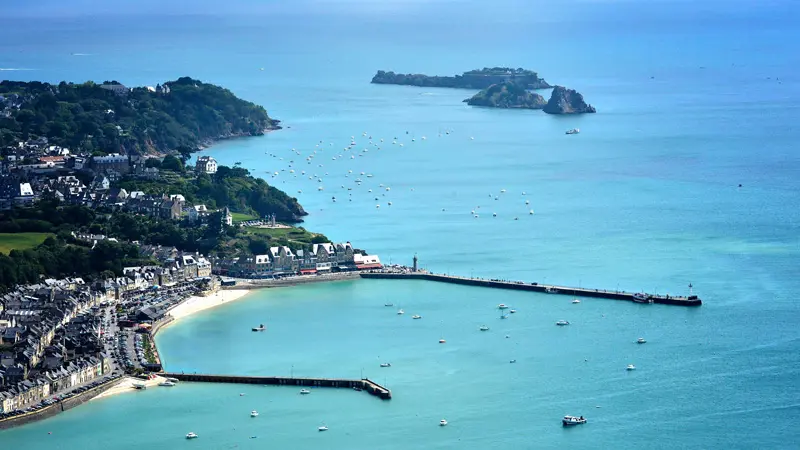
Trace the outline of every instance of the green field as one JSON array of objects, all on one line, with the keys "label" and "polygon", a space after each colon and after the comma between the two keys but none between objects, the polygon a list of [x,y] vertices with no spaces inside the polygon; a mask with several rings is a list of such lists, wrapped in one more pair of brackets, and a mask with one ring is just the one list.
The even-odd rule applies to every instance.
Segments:
[{"label": "green field", "polygon": [[52,233],[45,233],[25,232],[23,233],[0,233],[0,253],[7,254],[12,250],[23,250],[36,247],[49,237],[54,236]]},{"label": "green field", "polygon": [[289,241],[310,244],[313,237],[318,236],[316,234],[300,228],[282,228],[270,229],[250,227],[246,229],[248,234],[268,236],[272,239],[276,239],[285,238]]},{"label": "green field", "polygon": [[237,223],[245,221],[258,219],[258,217],[242,213],[239,213],[231,212],[232,219],[233,223]]}]

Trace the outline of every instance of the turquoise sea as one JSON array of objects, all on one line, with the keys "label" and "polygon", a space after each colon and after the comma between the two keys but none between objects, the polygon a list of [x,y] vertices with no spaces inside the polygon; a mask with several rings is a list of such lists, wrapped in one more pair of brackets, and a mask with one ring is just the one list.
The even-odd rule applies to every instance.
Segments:
[{"label": "turquoise sea", "polygon": [[[151,84],[185,75],[227,86],[238,95],[262,104],[287,128],[263,137],[226,141],[206,151],[225,164],[239,163],[298,198],[309,213],[305,227],[380,255],[383,261],[408,264],[416,252],[422,265],[434,272],[686,295],[690,282],[705,304],[694,309],[587,299],[575,306],[571,298],[419,282],[362,280],[262,291],[240,301],[199,314],[161,332],[157,340],[169,370],[266,375],[369,377],[392,388],[394,399],[387,402],[347,390],[316,389],[306,397],[293,388],[188,384],[99,400],[46,421],[0,433],[0,448],[177,448],[497,448],[797,448],[800,413],[800,312],[795,298],[800,286],[800,159],[797,155],[800,79],[797,74],[800,7],[789,1],[548,2],[539,5],[509,0],[490,2],[347,1],[278,3],[237,0],[223,6],[201,1],[190,11],[168,1],[97,7],[81,1],[72,9],[48,0],[28,14],[21,2],[12,1],[0,35],[0,78],[53,81],[116,80],[132,85]],[[504,111],[468,107],[462,101],[474,92],[368,84],[376,69],[451,75],[479,67],[504,65],[535,69],[550,82],[578,89],[599,114],[559,118],[535,111]],[[563,414],[585,414],[588,425],[562,430]],[[498,303],[508,303],[519,311],[507,320],[499,320]],[[250,326],[266,322],[268,333],[250,333]],[[358,152],[343,152],[353,135]],[[182,438],[190,430],[202,436],[193,442]],[[555,327],[558,319],[570,320],[570,327]],[[323,421],[331,431],[316,432]],[[580,135],[563,134],[576,126]]]}]

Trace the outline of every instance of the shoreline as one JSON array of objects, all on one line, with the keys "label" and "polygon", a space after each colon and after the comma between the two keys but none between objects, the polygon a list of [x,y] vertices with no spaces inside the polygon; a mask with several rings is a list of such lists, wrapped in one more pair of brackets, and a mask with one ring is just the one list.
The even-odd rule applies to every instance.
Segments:
[{"label": "shoreline", "polygon": [[227,290],[219,290],[206,296],[191,296],[171,309],[167,313],[173,319],[158,330],[166,328],[182,319],[202,311],[233,302],[244,297],[251,292],[249,289],[231,289]]}]

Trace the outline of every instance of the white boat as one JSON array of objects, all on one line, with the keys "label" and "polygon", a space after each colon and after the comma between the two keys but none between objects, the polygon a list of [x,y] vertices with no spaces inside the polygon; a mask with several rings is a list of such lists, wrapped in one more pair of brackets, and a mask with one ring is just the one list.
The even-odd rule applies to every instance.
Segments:
[{"label": "white boat", "polygon": [[441,344],[447,343],[446,342],[446,340],[442,338],[442,340],[441,338],[438,342]]},{"label": "white boat", "polygon": [[578,134],[580,133],[580,130],[577,128],[572,128],[574,129],[567,130],[566,133],[567,135]]},{"label": "white boat", "polygon": [[403,309],[399,309],[397,312],[398,315],[403,315],[405,313]]},{"label": "white boat", "polygon": [[586,419],[582,416],[578,417],[566,415],[562,420],[562,425],[566,427],[567,426],[572,426],[576,425],[585,424],[586,423]]},{"label": "white boat", "polygon": [[138,390],[146,390],[147,387],[146,384],[140,383],[137,383],[133,384],[133,387]]},{"label": "white boat", "polygon": [[324,424],[320,426],[319,425],[318,430],[320,432],[327,431],[330,429],[325,425]]},{"label": "white boat", "polygon": [[[556,293],[559,291],[555,288],[551,287],[547,287],[546,289],[545,287],[545,292],[548,293]],[[531,213],[532,215],[532,210]]]},{"label": "white boat", "polygon": [[384,368],[391,367],[391,363],[382,363],[381,362],[380,367]]},{"label": "white boat", "polygon": [[440,419],[439,426],[447,426],[448,424],[447,420],[443,419],[441,421]]},{"label": "white boat", "polygon": [[513,314],[517,312],[518,311],[514,309],[510,309],[512,310],[509,310],[509,313]]},{"label": "white boat", "polygon": [[412,319],[420,319],[423,317],[420,315],[416,315],[412,316]]},{"label": "white boat", "polygon": [[193,439],[198,437],[198,435],[197,434],[193,432],[190,432],[186,434],[186,439]]},{"label": "white boat", "polygon": [[254,411],[251,411],[250,416],[254,418],[259,416],[259,414],[256,410],[252,410]]},{"label": "white boat", "polygon": [[570,324],[568,321],[564,320],[560,320],[556,322],[556,325],[561,326],[571,325]]},{"label": "white boat", "polygon": [[633,294],[633,301],[637,303],[646,303],[648,304],[653,303],[653,299],[647,294],[643,293],[637,293]]},{"label": "white boat", "polygon": [[483,325],[479,328],[481,332],[482,331],[488,331],[489,329],[489,327],[485,325]]},{"label": "white boat", "polygon": [[576,298],[577,299],[575,299],[571,302],[574,304],[578,304],[582,302],[580,300]]},{"label": "white boat", "polygon": [[260,324],[260,326],[258,327],[253,327],[252,330],[254,332],[258,332],[267,330],[264,324]]},{"label": "white boat", "polygon": [[506,314],[501,314],[500,319],[507,319],[508,317],[508,315]]},{"label": "white boat", "polygon": [[647,342],[645,339],[640,337],[640,338],[637,339],[637,343],[639,344],[643,344]]},{"label": "white boat", "polygon": [[390,303],[385,303],[384,306],[387,307],[392,307],[393,305],[393,303],[392,303],[388,302]]},{"label": "white boat", "polygon": [[301,389],[300,392],[301,395],[306,395],[311,393],[311,391],[307,389]]},{"label": "white boat", "polygon": [[636,369],[636,368],[633,364],[629,364],[626,368],[626,370],[631,371]]},{"label": "white boat", "polygon": [[516,359],[511,359],[513,360],[508,361],[513,364],[514,363],[516,363]]},{"label": "white boat", "polygon": [[166,380],[159,383],[158,386],[169,387],[170,387],[177,385],[173,382],[168,380]]},{"label": "white boat", "polygon": [[498,305],[498,309],[505,310],[503,309],[507,309],[510,308],[506,305],[501,303],[501,304]]},{"label": "white boat", "polygon": [[166,380],[174,383],[177,383],[179,380],[176,378],[167,377]]}]

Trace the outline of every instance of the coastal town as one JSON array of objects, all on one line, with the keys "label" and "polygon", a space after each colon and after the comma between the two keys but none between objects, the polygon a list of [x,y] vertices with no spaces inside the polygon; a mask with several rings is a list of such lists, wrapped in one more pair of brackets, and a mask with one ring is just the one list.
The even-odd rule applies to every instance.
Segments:
[{"label": "coastal town", "polygon": [[[175,320],[170,313],[178,306],[193,299],[215,295],[222,289],[249,281],[213,275],[217,270],[205,256],[170,249],[142,247],[142,251],[156,256],[161,264],[156,266],[125,268],[125,276],[88,282],[80,278],[46,279],[40,284],[20,286],[0,298],[0,420],[32,413],[100,387],[109,387],[127,375],[140,375],[163,370],[152,338],[160,327]],[[381,268],[379,258],[355,253],[350,245],[328,243],[315,245],[316,257],[310,253],[295,255],[287,248],[270,248],[270,254],[249,258],[237,271],[237,277],[257,277],[299,282],[331,279],[321,274]]]},{"label": "coastal town", "polygon": [[[0,211],[3,215],[0,243],[7,242],[0,258],[4,264],[0,289],[0,428],[37,420],[76,406],[113,388],[134,389],[136,376],[142,384],[164,369],[153,339],[158,330],[181,317],[242,296],[243,289],[337,279],[349,279],[363,271],[382,269],[380,258],[345,242],[335,243],[293,225],[304,212],[296,200],[250,176],[244,168],[220,166],[212,156],[202,155],[191,160],[191,151],[108,151],[98,149],[84,139],[75,149],[64,145],[64,141],[24,131],[18,135],[12,126],[0,142]],[[89,86],[97,96],[126,108],[133,105],[135,96],[172,100],[171,86],[180,89],[216,89],[188,78],[169,84],[133,89],[117,83]],[[0,119],[20,119],[37,102],[37,96],[0,92]],[[117,113],[111,109],[102,110],[103,132],[124,139],[136,132],[114,124]],[[88,264],[51,264],[55,251],[62,251],[65,258],[80,255]],[[42,240],[22,247],[15,238],[27,234],[42,234]],[[36,95],[59,95],[75,86],[61,84]],[[26,273],[18,269],[21,260],[41,262]],[[276,126],[261,108],[259,127]],[[232,182],[253,192],[245,195],[230,188]]]}]

